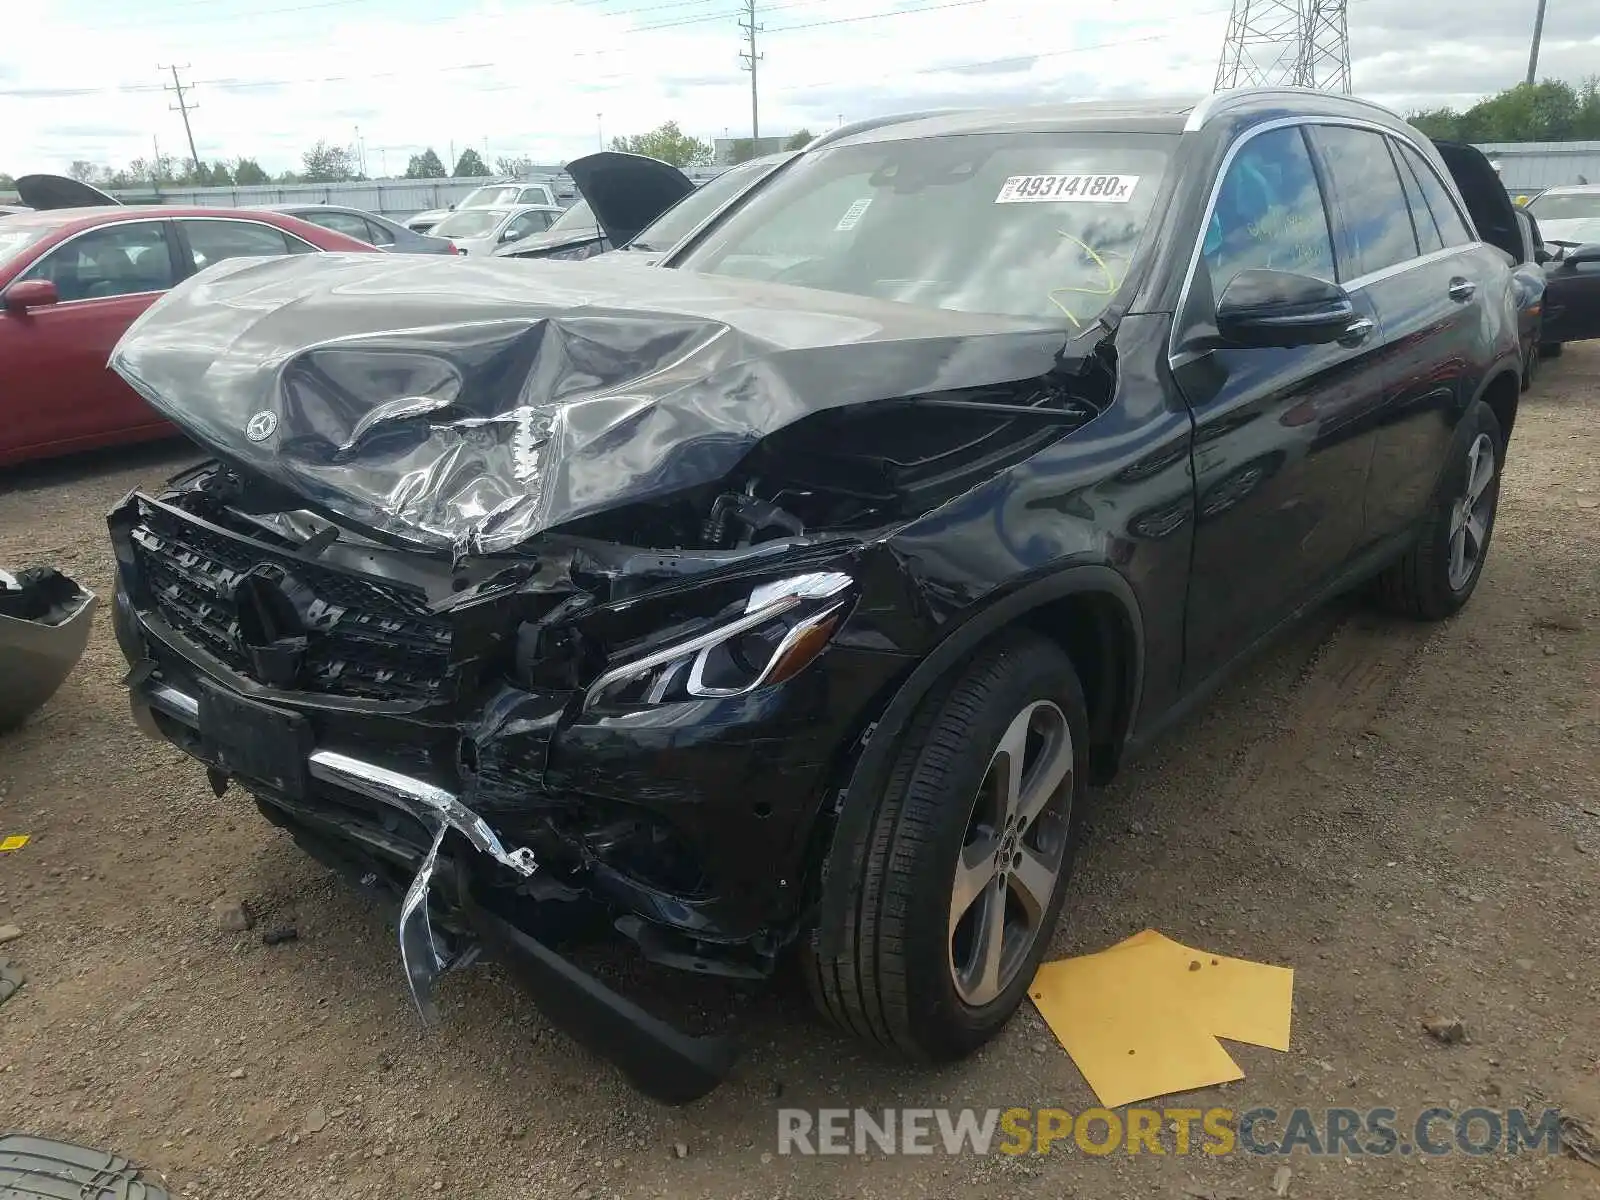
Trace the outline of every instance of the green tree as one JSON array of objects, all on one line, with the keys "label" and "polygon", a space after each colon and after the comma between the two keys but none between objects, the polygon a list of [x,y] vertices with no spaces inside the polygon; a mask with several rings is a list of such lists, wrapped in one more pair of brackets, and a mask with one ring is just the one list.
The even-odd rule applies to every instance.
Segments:
[{"label": "green tree", "polygon": [[240,186],[263,185],[271,182],[270,175],[252,158],[239,157],[233,164],[232,175],[234,182]]},{"label": "green tree", "polygon": [[0,189],[12,190],[15,186],[15,180],[13,176],[6,173],[0,172]]},{"label": "green tree", "polygon": [[207,175],[211,186],[231,186],[236,182],[229,165],[224,160],[215,160],[207,170]]},{"label": "green tree", "polygon": [[1476,142],[1559,141],[1600,137],[1600,80],[1589,78],[1578,88],[1564,81],[1548,80],[1534,84],[1520,83],[1459,112],[1448,107],[1414,113],[1409,119],[1420,130],[1431,138]]},{"label": "green tree", "polygon": [[735,165],[749,161],[755,156],[755,144],[753,139],[747,138],[733,139],[730,149],[730,163]]},{"label": "green tree", "polygon": [[404,174],[404,178],[446,178],[446,172],[442,163],[435,151],[430,146],[422,154],[412,155]]},{"label": "green tree", "polygon": [[489,169],[475,149],[468,147],[460,155],[452,173],[455,178],[480,178],[490,175]]},{"label": "green tree", "polygon": [[506,176],[521,177],[529,174],[533,171],[535,164],[531,157],[524,155],[516,156],[499,156],[496,160],[495,167],[496,173]]},{"label": "green tree", "polygon": [[808,129],[802,128],[785,141],[784,150],[795,151],[802,150],[815,136]]},{"label": "green tree", "polygon": [[612,138],[611,150],[647,155],[679,167],[710,165],[714,151],[709,143],[683,133],[675,121],[667,121],[649,133]]},{"label": "green tree", "polygon": [[353,155],[348,147],[330,144],[320,139],[312,149],[303,153],[303,179],[308,182],[344,182],[359,178]]}]

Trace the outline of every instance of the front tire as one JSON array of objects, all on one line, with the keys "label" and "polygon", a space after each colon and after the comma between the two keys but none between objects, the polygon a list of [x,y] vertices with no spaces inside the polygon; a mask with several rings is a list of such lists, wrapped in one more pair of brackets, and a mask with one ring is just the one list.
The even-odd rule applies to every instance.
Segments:
[{"label": "front tire", "polygon": [[825,1016],[852,1033],[922,1062],[963,1058],[998,1033],[1019,1007],[1056,926],[1081,826],[1087,783],[1088,724],[1082,690],[1069,658],[1053,643],[1032,633],[1014,633],[982,650],[958,676],[924,700],[896,749],[868,838],[861,878],[832,883],[852,889],[842,928],[833,931],[840,952],[829,960],[819,957],[820,929],[803,963],[814,1000]]},{"label": "front tire", "polygon": [[1504,442],[1497,418],[1486,403],[1476,402],[1459,425],[1438,492],[1413,549],[1379,575],[1377,586],[1380,602],[1391,611],[1421,620],[1439,621],[1459,611],[1475,591],[1487,556],[1497,510]]}]

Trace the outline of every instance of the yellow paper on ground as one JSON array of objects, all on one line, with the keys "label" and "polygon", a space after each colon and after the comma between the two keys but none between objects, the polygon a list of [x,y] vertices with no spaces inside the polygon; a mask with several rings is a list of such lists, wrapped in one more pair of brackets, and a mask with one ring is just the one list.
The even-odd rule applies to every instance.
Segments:
[{"label": "yellow paper on ground", "polygon": [[1029,993],[1044,1019],[1085,1078],[1102,1105],[1113,1108],[1161,1094],[1190,1090],[1244,1077],[1242,1072],[1216,1039],[1196,1025],[1177,994],[1159,984],[1145,964],[1164,970],[1160,958],[1147,959],[1116,949],[1041,965]]},{"label": "yellow paper on ground", "polygon": [[18,850],[24,847],[30,839],[28,835],[13,835],[0,839],[0,852],[8,852]]},{"label": "yellow paper on ground", "polygon": [[1218,1036],[1284,1050],[1288,1048],[1293,971],[1194,950],[1148,929],[1104,951],[1041,965],[1029,995],[1102,1104],[1111,1107],[1242,1078],[1243,1073],[1217,1040]]}]

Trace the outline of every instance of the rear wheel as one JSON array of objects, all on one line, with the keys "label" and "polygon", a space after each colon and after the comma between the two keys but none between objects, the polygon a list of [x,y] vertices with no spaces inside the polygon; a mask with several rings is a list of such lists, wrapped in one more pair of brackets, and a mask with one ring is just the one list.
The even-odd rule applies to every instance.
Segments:
[{"label": "rear wheel", "polygon": [[843,927],[833,930],[840,952],[826,959],[812,946],[805,966],[814,999],[824,1015],[849,1031],[918,1060],[946,1060],[966,1055],[997,1033],[1019,1006],[1057,923],[1080,825],[1086,782],[1087,721],[1082,692],[1070,660],[1055,644],[1032,634],[1013,634],[980,652],[955,680],[926,700],[903,736],[878,803],[861,878],[834,884],[852,888]]},{"label": "rear wheel", "polygon": [[1439,620],[1454,614],[1466,603],[1477,585],[1487,555],[1497,509],[1503,441],[1499,423],[1487,404],[1477,401],[1459,426],[1439,491],[1414,547],[1401,559],[1389,567],[1377,580],[1378,594],[1385,606],[1396,612],[1424,620]]}]

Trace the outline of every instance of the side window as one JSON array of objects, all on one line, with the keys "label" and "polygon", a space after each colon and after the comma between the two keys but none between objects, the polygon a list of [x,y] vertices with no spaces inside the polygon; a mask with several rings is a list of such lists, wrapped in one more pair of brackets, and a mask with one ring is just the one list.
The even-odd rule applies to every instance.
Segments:
[{"label": "side window", "polygon": [[522,238],[532,234],[545,231],[548,227],[548,214],[541,212],[529,212],[518,215],[509,222],[503,238],[508,241]]},{"label": "side window", "polygon": [[1396,156],[1403,189],[1407,200],[1419,249],[1422,254],[1428,254],[1443,248],[1444,243],[1422,193],[1415,174],[1410,165],[1398,157],[1400,152],[1397,144],[1391,141],[1391,154]]},{"label": "side window", "polygon": [[228,258],[256,256],[278,256],[297,251],[301,243],[269,225],[218,219],[196,219],[181,221],[196,270]]},{"label": "side window", "polygon": [[1301,128],[1289,127],[1265,132],[1248,139],[1233,158],[1220,185],[1204,239],[1203,256],[1214,297],[1219,297],[1237,273],[1249,269],[1271,269],[1300,272],[1332,281],[1335,276],[1333,252],[1324,204]]},{"label": "side window", "polygon": [[19,278],[49,280],[55,283],[61,301],[95,299],[164,290],[174,283],[165,221],[118,222],[80,235],[41,258]]},{"label": "side window", "polygon": [[1411,146],[1401,144],[1401,156],[1410,167],[1419,185],[1445,245],[1452,246],[1469,244],[1475,239],[1447,190],[1429,162]]},{"label": "side window", "polygon": [[386,246],[395,244],[395,238],[387,227],[376,221],[363,219],[363,223],[368,231],[368,236],[362,239],[378,246]]},{"label": "side window", "polygon": [[318,211],[305,214],[303,218],[313,223],[333,231],[370,243],[372,239],[367,222],[359,216],[347,213],[328,211]]},{"label": "side window", "polygon": [[1337,200],[1334,210],[1339,237],[1340,280],[1347,280],[1405,262],[1420,253],[1401,181],[1382,134],[1350,126],[1312,126],[1309,133],[1322,157]]}]

